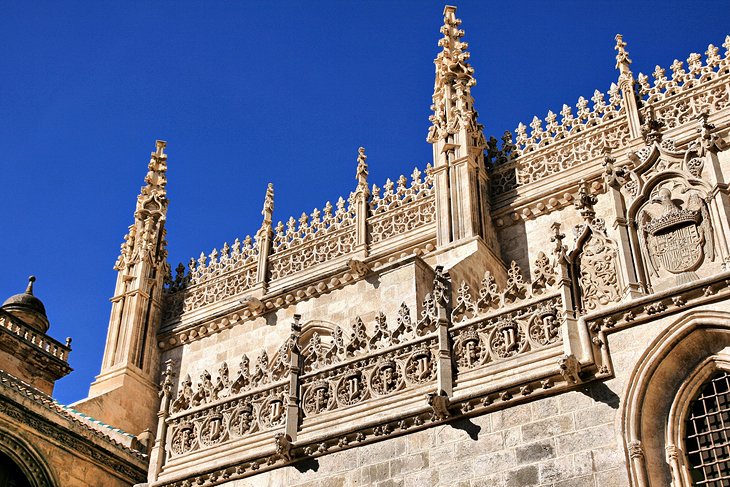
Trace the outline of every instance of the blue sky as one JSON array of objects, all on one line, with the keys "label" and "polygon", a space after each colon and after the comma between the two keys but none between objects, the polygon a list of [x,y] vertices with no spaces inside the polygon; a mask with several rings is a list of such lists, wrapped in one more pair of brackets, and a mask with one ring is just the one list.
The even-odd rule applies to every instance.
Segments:
[{"label": "blue sky", "polygon": [[[64,403],[83,398],[100,365],[115,279],[114,266],[156,138],[168,141],[168,240],[172,266],[257,230],[266,183],[274,182],[276,195],[275,221],[309,212],[354,189],[357,147],[366,146],[371,181],[378,184],[430,162],[432,148],[425,142],[443,3],[430,1],[392,2],[21,2],[1,1],[0,6],[0,162],[2,166],[4,234],[0,246],[4,264],[0,285],[0,299],[23,290],[29,273],[37,275],[36,294],[45,302],[51,324],[50,334],[58,339],[73,336],[72,375],[58,382],[55,396]],[[637,74],[705,50],[710,42],[719,46],[730,31],[729,2],[490,2],[457,2],[478,84],[472,91],[487,135],[498,134],[577,101],[579,96],[591,97],[595,88],[606,91],[618,75],[614,67],[614,34],[623,33]]]}]

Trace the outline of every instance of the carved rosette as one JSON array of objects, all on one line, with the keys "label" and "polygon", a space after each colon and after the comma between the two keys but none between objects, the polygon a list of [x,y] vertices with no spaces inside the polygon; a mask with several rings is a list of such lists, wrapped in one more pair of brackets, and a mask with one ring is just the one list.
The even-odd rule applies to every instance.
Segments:
[{"label": "carved rosette", "polygon": [[286,406],[283,395],[276,395],[274,396],[270,396],[261,406],[259,414],[259,422],[262,428],[267,429],[277,426],[283,425],[285,421],[285,416]]},{"label": "carved rosette", "polygon": [[181,424],[176,427],[172,434],[172,440],[170,444],[171,452],[176,455],[181,455],[192,451],[197,442],[194,432],[194,427],[193,423],[186,422]]},{"label": "carved rosette", "polygon": [[229,433],[231,437],[241,437],[250,432],[255,424],[254,410],[250,402],[246,401],[244,404],[237,407],[233,410],[229,418],[228,427]]},{"label": "carved rosette", "polygon": [[403,375],[397,363],[392,360],[384,360],[378,364],[372,372],[370,378],[370,386],[372,391],[379,396],[383,396],[391,393],[399,389],[403,384]]},{"label": "carved rosette", "polygon": [[212,446],[223,441],[226,432],[225,428],[223,415],[218,412],[214,412],[206,418],[203,421],[200,425],[198,433],[200,444],[204,447]]},{"label": "carved rosette", "polygon": [[436,376],[436,372],[437,364],[432,352],[427,347],[422,347],[413,352],[406,362],[405,369],[405,376],[408,382],[412,384],[419,384],[432,381]]},{"label": "carved rosette", "polygon": [[323,412],[332,408],[335,404],[334,397],[330,383],[324,380],[319,380],[314,382],[311,386],[305,393],[303,399],[303,408],[308,415],[313,415]]},{"label": "carved rosette", "polygon": [[487,351],[479,334],[475,330],[471,329],[462,333],[460,339],[456,342],[454,351],[459,369],[471,369],[477,367],[482,363],[487,353]]},{"label": "carved rosette", "polygon": [[362,373],[358,370],[353,370],[345,375],[340,381],[337,387],[337,400],[340,406],[347,406],[356,404],[363,400],[367,397],[367,386]]},{"label": "carved rosette", "polygon": [[528,326],[528,336],[533,345],[537,347],[550,345],[559,341],[561,330],[557,312],[553,307],[542,307],[536,312],[530,320]]},{"label": "carved rosette", "polygon": [[508,318],[504,318],[498,322],[490,334],[489,339],[489,346],[493,357],[502,358],[509,358],[523,351],[527,344],[527,342],[524,331],[514,319]]}]

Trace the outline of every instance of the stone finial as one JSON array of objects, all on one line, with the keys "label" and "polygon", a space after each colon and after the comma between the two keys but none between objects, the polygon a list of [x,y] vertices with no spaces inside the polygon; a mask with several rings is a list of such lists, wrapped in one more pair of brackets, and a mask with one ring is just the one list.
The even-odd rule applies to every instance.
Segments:
[{"label": "stone finial", "polygon": [[364,147],[359,147],[358,152],[357,163],[356,178],[358,182],[358,188],[368,189],[368,184],[367,180],[368,176],[368,166],[366,162],[367,158]]},{"label": "stone finial", "polygon": [[272,222],[272,218],[274,207],[274,192],[273,183],[268,183],[263,208],[261,213],[263,217],[262,227],[265,226],[270,226]]},{"label": "stone finial", "polygon": [[581,180],[577,197],[574,203],[574,205],[584,219],[589,222],[594,220],[595,215],[594,206],[597,202],[596,196],[590,193],[588,184],[585,180]]},{"label": "stone finial", "polygon": [[553,250],[553,254],[560,260],[564,256],[567,250],[566,246],[563,245],[563,241],[565,237],[565,234],[561,233],[561,226],[560,222],[554,222],[551,226],[551,236],[550,241],[556,245]]},{"label": "stone finial", "polygon": [[632,62],[626,49],[627,43],[623,41],[623,37],[622,34],[616,34],[615,38],[616,42],[615,48],[613,48],[617,51],[616,58],[616,68],[620,70],[621,74],[631,74],[629,67]]},{"label": "stone finial", "polygon": [[166,146],[166,142],[161,140],[156,140],[156,151],[151,153],[151,158],[148,167],[149,171],[145,178],[147,186],[141,190],[144,195],[146,189],[150,193],[154,191],[163,192],[167,182],[166,176],[167,164],[167,154],[163,153]]},{"label": "stone finial", "polygon": [[35,280],[36,282],[36,277],[32,275],[28,277],[28,284],[26,289],[25,292],[27,294],[33,295],[33,287]]},{"label": "stone finial", "polygon": [[168,359],[165,363],[165,368],[162,373],[162,380],[160,385],[160,389],[159,396],[170,396],[172,392],[173,384],[173,377],[174,373],[173,370],[174,362],[172,359]]},{"label": "stone finial", "polygon": [[649,145],[655,142],[661,142],[662,138],[662,129],[664,128],[665,124],[663,120],[656,117],[654,109],[652,105],[648,105],[648,115],[641,127],[642,135],[647,145]]}]

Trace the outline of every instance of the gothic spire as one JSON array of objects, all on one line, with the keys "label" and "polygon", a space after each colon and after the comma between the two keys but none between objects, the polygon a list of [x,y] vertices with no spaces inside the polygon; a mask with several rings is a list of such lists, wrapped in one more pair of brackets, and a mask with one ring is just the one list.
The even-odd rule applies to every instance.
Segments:
[{"label": "gothic spire", "polygon": [[151,153],[151,158],[148,167],[148,172],[144,180],[146,185],[142,187],[137,200],[137,208],[135,214],[135,218],[143,218],[153,214],[157,217],[165,217],[168,201],[166,195],[166,188],[167,154],[163,153],[166,146],[166,142],[161,140],[156,140],[156,151]]},{"label": "gothic spire", "polygon": [[125,235],[119,258],[115,265],[115,269],[120,270],[139,261],[143,256],[147,255],[155,262],[166,257],[165,240],[165,230],[164,226],[168,204],[166,189],[167,154],[163,153],[167,143],[157,139],[155,152],[152,151],[147,174],[144,180],[146,184],[142,187],[138,196],[134,215],[135,221],[129,228],[129,232]]},{"label": "gothic spire", "polygon": [[468,61],[470,54],[467,50],[468,44],[460,40],[464,35],[464,31],[459,28],[461,20],[455,17],[456,7],[446,6],[444,10],[444,24],[440,30],[443,35],[438,44],[442,49],[435,59],[435,80],[432,109],[434,113],[429,118],[432,124],[427,139],[431,144],[463,128],[477,128],[476,119],[477,115],[473,108],[473,100],[470,94],[470,88],[476,84],[476,80],[473,75],[474,69],[469,65]]}]

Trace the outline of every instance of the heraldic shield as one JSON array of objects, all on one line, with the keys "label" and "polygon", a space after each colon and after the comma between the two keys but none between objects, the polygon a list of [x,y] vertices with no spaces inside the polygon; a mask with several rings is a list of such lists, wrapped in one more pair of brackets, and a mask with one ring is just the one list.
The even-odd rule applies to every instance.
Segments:
[{"label": "heraldic shield", "polygon": [[[705,256],[714,261],[714,254],[712,228],[706,204],[697,192],[693,191],[686,195],[686,202],[681,200],[683,208],[672,197],[672,191],[665,186],[657,191],[651,203],[660,205],[660,210],[651,217],[648,209],[643,211],[642,239],[651,269],[655,275],[659,276],[659,270],[663,268],[670,273],[679,275],[689,273],[700,267]],[[686,278],[694,278],[693,273]]]}]

